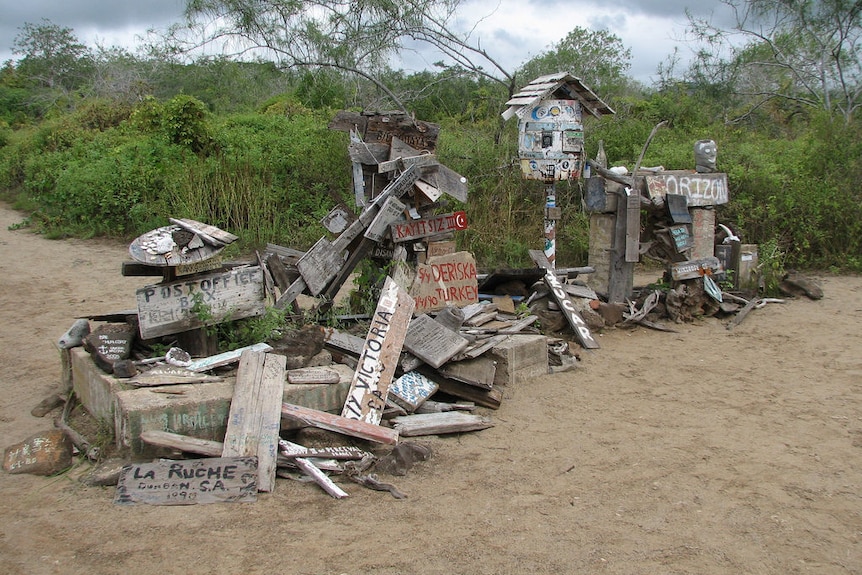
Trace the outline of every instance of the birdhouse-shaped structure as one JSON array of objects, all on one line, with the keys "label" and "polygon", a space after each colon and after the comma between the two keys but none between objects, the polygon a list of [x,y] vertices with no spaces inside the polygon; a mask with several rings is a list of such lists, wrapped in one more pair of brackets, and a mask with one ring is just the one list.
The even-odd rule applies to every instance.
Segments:
[{"label": "birdhouse-shaped structure", "polygon": [[519,119],[519,158],[523,178],[550,182],[579,178],[584,161],[584,134],[582,115],[584,111],[597,118],[615,112],[578,78],[567,73],[557,73],[537,78],[525,86],[506,103],[508,107],[501,115],[506,121],[516,115]]}]

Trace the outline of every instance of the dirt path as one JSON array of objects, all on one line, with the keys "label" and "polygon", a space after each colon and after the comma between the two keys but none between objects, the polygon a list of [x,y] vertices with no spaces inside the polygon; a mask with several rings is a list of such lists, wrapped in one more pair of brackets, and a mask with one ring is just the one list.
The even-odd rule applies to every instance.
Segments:
[{"label": "dirt path", "polygon": [[[393,482],[410,497],[402,501],[346,482],[349,499],[335,501],[314,486],[280,480],[274,493],[261,496],[256,503],[180,507],[114,506],[112,488],[83,487],[69,474],[53,478],[0,474],[0,574],[286,573],[308,575],[655,573],[862,574],[862,277],[829,277],[821,279],[826,297],[821,301],[796,300],[755,311],[732,332],[715,319],[681,326],[679,335],[645,330],[610,330],[598,337],[603,349],[586,354],[577,371],[540,378],[509,391],[499,411],[487,411],[496,426],[481,432],[422,441],[434,448],[434,457]],[[7,227],[22,217],[0,206],[0,446],[5,447],[51,426],[51,420],[31,417],[29,410],[58,385],[59,359],[52,343],[79,314],[134,308],[134,289],[147,280],[120,276],[126,246],[102,242],[49,240]]]}]

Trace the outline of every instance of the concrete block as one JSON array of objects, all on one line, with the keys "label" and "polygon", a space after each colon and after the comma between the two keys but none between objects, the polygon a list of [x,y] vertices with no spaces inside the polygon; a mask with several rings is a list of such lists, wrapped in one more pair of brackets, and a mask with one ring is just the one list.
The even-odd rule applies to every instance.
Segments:
[{"label": "concrete block", "polygon": [[512,335],[490,350],[487,354],[497,362],[494,385],[511,386],[528,382],[532,378],[547,374],[549,365],[548,361],[547,342],[545,336],[539,335]]},{"label": "concrete block", "polygon": [[693,207],[689,209],[692,218],[693,238],[693,245],[690,259],[702,259],[714,256],[715,228],[715,210],[710,207],[704,208]]},{"label": "concrete block", "polygon": [[72,387],[78,399],[91,415],[105,422],[110,423],[114,420],[114,402],[116,394],[121,391],[131,389],[131,387],[120,380],[106,373],[97,367],[89,353],[80,347],[69,349],[71,368]]}]

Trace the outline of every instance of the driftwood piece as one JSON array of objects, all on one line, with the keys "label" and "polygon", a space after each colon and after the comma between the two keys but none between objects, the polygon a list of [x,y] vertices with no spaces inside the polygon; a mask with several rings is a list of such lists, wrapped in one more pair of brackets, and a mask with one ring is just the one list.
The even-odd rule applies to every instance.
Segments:
[{"label": "driftwood piece", "polygon": [[341,376],[338,371],[324,366],[317,366],[315,367],[309,367],[292,369],[287,371],[287,381],[291,384],[336,384],[340,382]]},{"label": "driftwood piece", "polygon": [[263,342],[204,358],[191,361],[191,365],[187,366],[187,369],[194,372],[200,372],[209,370],[231,364],[239,360],[243,352],[248,351],[265,352],[272,351],[273,347],[268,344]]},{"label": "driftwood piece", "polygon": [[753,309],[758,309],[763,307],[769,303],[785,303],[783,299],[771,298],[755,298],[748,302],[727,325],[727,329],[731,330],[742,322]]},{"label": "driftwood piece", "polygon": [[321,470],[317,467],[308,458],[297,457],[294,460],[297,467],[304,473],[310,477],[328,494],[337,499],[348,498],[348,494],[339,487]]},{"label": "driftwood piece", "polygon": [[94,446],[81,434],[72,428],[68,423],[68,418],[73,408],[76,401],[76,396],[74,391],[70,391],[67,397],[65,405],[61,414],[55,421],[55,426],[62,431],[71,441],[74,446],[88,459],[95,461],[99,460],[100,456],[100,451],[98,447]]},{"label": "driftwood piece", "polygon": [[459,411],[449,411],[447,412],[419,414],[396,417],[392,420],[393,425],[402,437],[428,435],[434,435],[475,431],[492,427],[493,423],[486,417]]}]

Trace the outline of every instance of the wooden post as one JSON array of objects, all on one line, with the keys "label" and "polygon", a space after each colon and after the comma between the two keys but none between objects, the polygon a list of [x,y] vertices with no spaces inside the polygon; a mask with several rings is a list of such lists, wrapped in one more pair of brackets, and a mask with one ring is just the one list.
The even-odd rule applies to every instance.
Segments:
[{"label": "wooden post", "polygon": [[544,245],[544,252],[552,270],[555,266],[556,248],[556,206],[555,185],[554,181],[546,184],[546,203],[545,208],[544,231],[545,240]]}]

